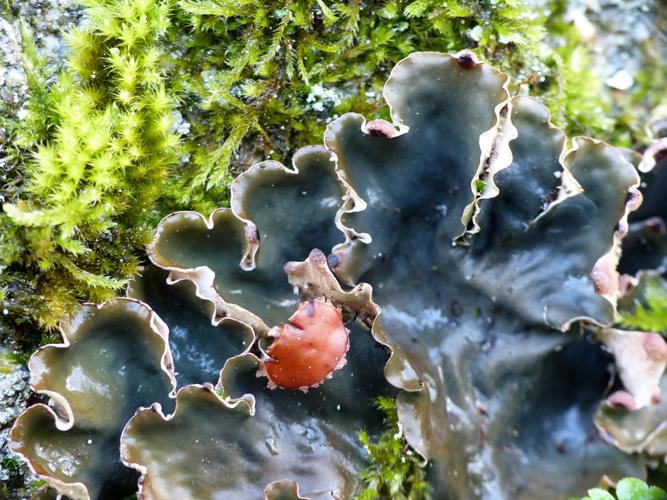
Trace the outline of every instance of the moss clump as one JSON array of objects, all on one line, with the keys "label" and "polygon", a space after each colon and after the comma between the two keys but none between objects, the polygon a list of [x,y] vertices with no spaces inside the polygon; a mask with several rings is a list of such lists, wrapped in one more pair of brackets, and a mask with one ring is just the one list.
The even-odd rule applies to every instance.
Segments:
[{"label": "moss clump", "polygon": [[[143,247],[149,230],[159,217],[154,204],[162,193],[162,186],[177,158],[179,138],[172,130],[172,115],[175,105],[162,73],[158,41],[169,25],[169,2],[160,0],[84,0],[90,22],[68,34],[70,50],[66,68],[47,92],[39,75],[29,81],[30,97],[24,118],[9,141],[20,153],[35,148],[34,158],[22,164],[26,177],[13,199],[3,205],[1,255],[4,278],[21,273],[30,277],[24,289],[13,280],[5,287],[3,303],[28,303],[40,325],[50,327],[80,299],[99,301],[112,297],[139,268],[138,249]],[[30,49],[27,67],[39,67]]]},{"label": "moss clump", "polygon": [[357,496],[357,500],[393,499],[398,500],[425,500],[429,498],[429,486],[426,480],[425,471],[420,465],[420,460],[416,452],[409,447],[399,427],[396,404],[393,399],[380,396],[377,400],[377,406],[385,415],[386,429],[378,438],[377,442],[373,443],[366,431],[361,431],[359,437],[369,454],[370,466],[359,474],[366,488]]},{"label": "moss clump", "polygon": [[[553,121],[572,135],[587,134],[621,145],[627,143],[626,108],[637,103],[615,103],[596,69],[594,50],[568,18],[568,0],[548,0],[543,9],[532,8],[526,0],[483,1],[451,0],[445,3],[432,0],[366,2],[285,0],[235,2],[230,0],[181,0],[174,12],[174,28],[170,33],[173,57],[170,63],[174,86],[183,98],[182,109],[193,126],[186,147],[191,157],[179,182],[180,202],[207,211],[225,198],[225,187],[236,171],[267,157],[284,160],[300,145],[320,142],[323,130],[330,118],[348,111],[358,111],[372,118],[387,118],[388,111],[381,99],[382,88],[392,64],[416,50],[453,51],[467,49],[512,75],[513,91],[544,98],[552,113]],[[655,101],[660,86],[648,84],[641,92]]]},{"label": "moss clump", "polygon": [[[79,300],[101,301],[116,293],[137,270],[147,230],[163,213],[185,207],[206,211],[226,203],[230,165],[240,168],[269,156],[284,160],[299,146],[320,141],[330,116],[352,110],[386,118],[387,110],[381,107],[381,87],[392,64],[414,50],[454,51],[474,47],[486,58],[505,62],[504,69],[538,60],[544,33],[539,20],[532,17],[522,0],[476,2],[451,0],[445,8],[436,1],[388,1],[379,3],[290,1],[248,2],[189,0],[173,3],[168,0],[83,0],[89,22],[68,35],[71,50],[66,69],[51,88],[37,57],[28,50],[26,66],[34,69],[29,79],[30,97],[23,120],[14,123],[14,133],[7,142],[16,150],[16,185],[1,216],[4,302],[14,319],[36,319],[42,326],[51,326]],[[180,108],[192,126],[182,150],[172,129],[173,94],[182,99]],[[186,162],[174,177],[167,175],[181,153]],[[36,149],[34,161],[25,159]]]},{"label": "moss clump", "polygon": [[171,35],[175,56],[171,62],[174,75],[173,87],[180,92],[192,129],[187,147],[192,156],[187,174],[182,178],[182,202],[207,211],[224,195],[224,189],[230,178],[229,167],[243,168],[253,161],[270,157],[282,160],[302,144],[320,143],[325,125],[333,116],[352,110],[376,117],[387,117],[387,111],[381,98],[381,90],[390,68],[399,60],[416,50],[456,51],[475,47],[487,59],[504,62],[505,69],[539,60],[541,50],[545,50],[541,20],[533,17],[523,0],[473,2],[465,0],[450,0],[445,4],[433,0],[369,2],[284,0],[235,2],[230,0],[183,0],[178,3]]}]

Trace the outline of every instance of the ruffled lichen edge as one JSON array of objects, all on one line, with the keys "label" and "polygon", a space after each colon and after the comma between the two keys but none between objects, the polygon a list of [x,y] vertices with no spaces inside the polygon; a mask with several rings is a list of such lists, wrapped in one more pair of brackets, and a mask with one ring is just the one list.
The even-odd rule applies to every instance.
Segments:
[{"label": "ruffled lichen edge", "polygon": [[[336,225],[345,234],[345,241],[335,246],[331,253],[338,255],[346,255],[345,260],[350,260],[355,242],[370,244],[372,240],[370,234],[360,233],[345,225],[343,219],[346,215],[366,210],[366,203],[355,191],[342,170],[338,166],[338,160],[332,146],[333,138],[346,117],[357,116],[361,119],[361,130],[366,133],[395,137],[408,133],[410,127],[406,125],[394,102],[398,99],[395,87],[404,76],[406,69],[413,65],[416,58],[437,58],[448,57],[456,61],[463,68],[472,68],[481,65],[492,74],[501,77],[504,99],[494,107],[495,123],[479,136],[480,162],[470,182],[469,202],[461,215],[461,232],[453,241],[458,244],[465,244],[467,237],[480,231],[477,221],[480,200],[496,197],[499,191],[493,179],[496,173],[510,166],[512,162],[512,155],[509,146],[510,141],[517,137],[517,131],[510,119],[511,109],[510,105],[512,97],[509,91],[509,75],[487,64],[480,62],[472,52],[465,50],[454,55],[437,52],[414,52],[397,63],[392,70],[383,88],[383,97],[389,108],[389,113],[393,123],[374,123],[380,120],[368,122],[364,116],[353,113],[348,113],[330,123],[327,127],[324,136],[324,143],[332,154],[335,162],[339,180],[346,190],[342,205],[336,215]],[[345,282],[350,284],[356,281],[356,277],[339,270],[336,274]],[[479,190],[479,180],[485,186]]]},{"label": "ruffled lichen edge", "polygon": [[[596,292],[611,304],[615,316],[618,287],[618,274],[616,270],[620,258],[621,242],[628,230],[628,216],[640,206],[642,199],[639,189],[640,179],[633,165],[615,148],[603,141],[584,136],[577,136],[572,139],[572,147],[567,148],[565,135],[560,157],[561,179],[558,195],[537,217],[541,217],[566,199],[581,194],[583,190],[569,168],[579,150],[587,143],[604,149],[619,157],[632,173],[634,180],[628,191],[624,212],[615,229],[607,251],[598,258],[589,275]],[[473,199],[466,207],[460,221],[466,230],[452,244],[465,244],[465,237],[481,230],[476,220],[481,200],[494,198],[499,192],[493,181],[494,174],[511,165],[513,157],[509,145],[518,133],[511,121],[511,110],[515,100],[528,99],[540,104],[547,115],[547,125],[550,129],[561,130],[551,122],[548,109],[539,100],[523,96],[513,96],[508,95],[508,99],[495,107],[496,125],[481,135],[486,135],[485,140],[480,137],[480,154],[482,159],[471,184]],[[368,206],[354,189],[339,166],[337,156],[332,151],[339,179],[347,191],[336,218],[337,226],[345,233],[346,241],[333,248],[333,256],[348,254],[335,260],[355,260],[350,247],[355,243],[368,244],[372,241],[369,234],[359,233],[344,224],[342,220],[345,215],[365,210]],[[423,383],[409,363],[383,332],[380,324],[381,308],[375,303],[378,313],[372,323],[372,335],[380,342],[390,348],[392,355],[385,368],[386,379],[393,385],[408,392],[423,390]],[[387,90],[399,65],[413,57],[423,54],[430,56],[443,54],[426,52],[410,55],[395,67],[385,87],[384,97],[390,107],[393,123],[379,126],[380,131],[367,129],[370,123],[361,115],[361,129],[363,133],[379,133],[388,137],[396,137],[408,132],[408,128],[392,107]],[[409,444],[427,461],[429,456],[425,445],[411,429],[409,407],[398,403],[399,422]],[[562,332],[567,332],[577,322],[596,328],[611,326],[588,316],[575,316],[555,327]],[[328,125],[325,135],[325,145],[329,146],[330,138],[334,137],[337,125],[351,112]],[[337,270],[336,275],[348,284],[356,283],[356,277]],[[453,56],[461,64],[470,64],[469,54],[465,51]],[[482,191],[475,189],[475,183],[484,173],[486,184]],[[498,71],[506,80],[502,88],[506,89],[508,76]]]},{"label": "ruffled lichen edge", "polygon": [[[126,296],[112,299],[101,304],[83,304],[79,311],[58,326],[62,337],[62,342],[49,344],[41,347],[30,357],[29,364],[31,379],[30,384],[34,392],[49,397],[53,403],[56,410],[43,403],[32,405],[17,418],[10,433],[10,450],[27,463],[31,471],[45,480],[47,484],[57,490],[60,495],[65,495],[75,500],[90,500],[90,495],[86,486],[80,482],[68,483],[49,475],[25,455],[19,451],[20,447],[18,434],[23,421],[31,416],[35,412],[46,411],[53,419],[57,430],[65,432],[71,429],[75,423],[75,417],[68,401],[62,394],[43,388],[43,382],[44,364],[40,360],[42,353],[55,349],[66,349],[70,347],[72,338],[76,335],[77,321],[81,320],[87,311],[99,311],[109,306],[124,303],[135,304],[149,313],[149,320],[147,334],[154,335],[163,346],[160,361],[161,370],[167,374],[172,388],[169,396],[175,398],[176,382],[172,357],[168,341],[168,327],[148,305],[138,300]],[[64,417],[58,414],[57,410],[64,413]]]},{"label": "ruffled lichen edge", "polygon": [[198,298],[214,304],[214,316],[223,317],[231,317],[251,327],[258,333],[267,333],[270,327],[265,322],[251,311],[225,300],[217,291],[215,285],[215,273],[207,266],[201,266],[185,269],[170,265],[166,263],[157,249],[156,245],[165,226],[183,218],[191,218],[202,222],[209,231],[215,227],[215,221],[217,217],[231,214],[245,227],[244,250],[239,266],[246,271],[254,268],[255,256],[259,247],[259,241],[255,226],[239,218],[228,208],[218,208],[206,217],[195,211],[181,211],[170,214],[160,221],[152,241],[147,247],[147,253],[151,261],[158,267],[169,272],[167,283],[173,284],[186,280],[192,282],[195,286],[195,294]]},{"label": "ruffled lichen edge", "polygon": [[138,484],[137,497],[150,500],[153,496],[147,467],[135,461],[128,447],[125,437],[132,426],[134,420],[148,414],[155,414],[165,421],[169,421],[175,418],[181,410],[181,403],[178,398],[188,393],[199,392],[202,397],[210,399],[231,411],[238,412],[244,415],[252,416],[255,412],[255,404],[254,397],[242,397],[234,400],[220,397],[212,384],[207,383],[203,384],[193,384],[180,388],[176,395],[176,405],[173,413],[169,414],[164,413],[160,404],[156,403],[147,408],[143,407],[139,408],[131,419],[127,422],[122,431],[120,443],[120,454],[122,463],[127,467],[137,470],[141,475]]},{"label": "ruffled lichen edge", "polygon": [[[492,183],[493,174],[512,164],[509,145],[515,129],[511,123],[511,99],[508,94],[507,100],[495,108],[496,126],[489,130],[485,139],[480,138],[481,161],[471,185],[472,202],[466,206],[465,213],[461,220],[464,227],[471,227],[471,233],[478,229],[476,223],[477,205],[481,200],[495,196],[498,192],[490,184],[481,192],[475,190],[475,182],[484,173],[488,182]],[[626,201],[625,212],[614,235],[608,251],[599,259],[591,273],[596,272],[591,277],[596,285],[596,290],[615,307],[615,293],[604,284],[613,282],[620,241],[625,234],[627,214],[638,206],[638,197],[633,195]],[[205,266],[188,269],[160,265],[159,258],[149,249],[149,253],[156,264],[170,272],[170,281],[175,282],[186,278],[196,284],[198,296],[219,303],[220,298],[213,284],[215,276],[211,270]],[[259,242],[252,236],[256,234],[256,227],[245,215],[242,202],[243,192],[236,183],[237,199],[233,193],[232,214],[246,226],[246,252],[239,265],[244,269],[252,269]],[[568,166],[577,149],[587,142],[608,149],[605,143],[584,137],[576,137],[572,149],[562,151],[561,162],[564,177],[559,196],[545,211],[580,191],[576,182],[568,182],[569,172]],[[392,349],[395,363],[388,361],[387,378],[391,383],[406,390],[420,390],[421,384],[413,370],[405,370],[410,365],[404,360],[395,360],[396,350]],[[364,244],[364,235],[358,235],[350,228],[345,227],[342,221],[343,214],[364,210],[364,206],[353,202],[360,199],[341,174],[337,166],[338,175],[346,190],[343,206],[339,210],[336,217],[336,224],[351,239],[361,239]],[[265,162],[262,167],[253,166],[245,176],[249,178],[256,174],[256,168],[282,169],[289,174],[298,174],[295,156],[295,168],[291,170],[275,162]],[[373,325],[373,336],[383,344],[391,347],[379,329],[376,315]],[[576,317],[558,326],[564,331],[575,321],[598,323],[591,317]],[[198,214],[210,230],[213,226],[213,218],[216,211],[207,220]],[[496,150],[504,152],[495,156],[494,169],[488,166]],[[406,132],[399,119],[394,116],[400,131]],[[466,56],[459,55],[457,61],[466,63]],[[253,324],[252,314],[242,308],[241,315],[246,312],[252,316],[248,322]],[[640,183],[638,177],[633,189]],[[266,326],[259,325],[260,332]],[[400,366],[399,370],[394,369],[396,365]]]},{"label": "ruffled lichen edge", "polygon": [[[393,122],[389,127],[380,127],[382,134],[391,133],[393,137],[408,133],[408,128],[392,104],[394,87],[402,71],[418,57],[450,57],[463,67],[483,66],[502,79],[505,98],[494,108],[495,124],[479,137],[480,161],[470,184],[470,200],[461,216],[462,231],[454,243],[465,244],[466,237],[479,231],[477,220],[480,202],[497,196],[499,191],[493,180],[495,174],[511,165],[513,159],[509,144],[518,135],[511,119],[512,105],[516,99],[531,99],[526,97],[511,96],[508,90],[509,76],[479,61],[467,50],[454,55],[432,52],[415,52],[399,62],[392,71],[385,85],[384,94]],[[287,175],[298,175],[299,157],[317,150],[322,150],[322,146],[308,146],[298,150],[292,161],[292,169],[272,160],[255,164],[233,181],[231,189],[231,209],[219,209],[211,213],[208,218],[196,212],[177,212],[163,219],[158,227],[157,236],[163,226],[172,217],[199,217],[209,230],[213,228],[216,214],[228,210],[245,226],[245,249],[239,265],[246,271],[255,268],[255,258],[260,245],[256,226],[250,219],[245,208],[245,196],[248,184],[260,175],[261,170],[282,171]],[[219,315],[233,317],[249,325],[262,337],[270,328],[253,313],[222,298],[214,286],[215,274],[207,265],[185,269],[167,265],[151,243],[147,252],[155,265],[170,272],[169,283],[187,280],[195,283],[198,297],[214,302]],[[620,255],[620,242],[627,232],[627,216],[641,204],[641,195],[638,190],[639,178],[635,171],[636,181],[626,202],[625,212],[619,222],[609,249],[596,263],[590,275],[596,289],[615,308],[617,284],[616,266]],[[333,257],[351,252],[351,245],[371,243],[370,235],[357,232],[342,221],[345,215],[365,210],[366,204],[353,188],[340,168],[335,154],[328,145],[342,117],[329,124],[323,141],[334,162],[338,179],[345,191],[335,218],[335,223],[346,239],[332,249]],[[422,389],[422,383],[414,370],[386,338],[375,318],[367,318],[373,324],[372,334],[378,342],[390,348],[392,354],[385,367],[385,374],[390,384],[407,391],[416,391]],[[578,150],[587,142],[622,155],[604,142],[583,136],[573,137],[573,147],[568,149],[564,144],[561,156],[562,179],[558,195],[538,217],[542,216],[564,200],[581,192],[581,188],[568,168]],[[557,326],[559,330],[566,331],[576,321],[601,326],[595,319],[581,315]],[[331,265],[336,271],[336,276],[349,284],[355,283],[355,278]],[[367,120],[362,116],[361,128],[364,133],[369,133]],[[323,295],[339,293],[335,288],[321,291]],[[484,189],[477,189],[477,181],[484,179]],[[557,129],[548,119],[548,128]],[[633,171],[634,167],[624,160]]]},{"label": "ruffled lichen edge", "polygon": [[[120,442],[120,450],[121,460],[124,465],[138,471],[141,475],[138,481],[138,498],[149,500],[158,498],[152,490],[150,474],[148,467],[140,463],[128,444],[128,434],[133,433],[133,426],[137,420],[152,415],[156,416],[164,422],[168,422],[175,419],[183,410],[183,398],[190,397],[207,400],[227,411],[236,413],[243,417],[252,418],[256,413],[256,400],[253,394],[245,393],[235,397],[228,385],[232,383],[239,367],[257,371],[262,365],[261,359],[251,352],[249,346],[246,350],[228,359],[220,372],[219,378],[215,386],[209,383],[199,384],[191,384],[180,388],[175,396],[176,403],[174,411],[170,414],[165,414],[160,404],[156,403],[148,407],[140,407],[125,425],[122,432]],[[300,495],[298,482],[288,479],[283,479],[267,484],[264,490],[265,500],[309,500]]]}]

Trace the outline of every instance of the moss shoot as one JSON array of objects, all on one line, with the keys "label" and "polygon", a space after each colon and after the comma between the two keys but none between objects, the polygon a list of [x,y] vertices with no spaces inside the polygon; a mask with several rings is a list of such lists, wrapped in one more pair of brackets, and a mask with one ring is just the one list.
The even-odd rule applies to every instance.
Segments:
[{"label": "moss shoot", "polygon": [[385,429],[375,442],[372,442],[367,432],[363,430],[359,433],[359,438],[369,454],[369,466],[359,474],[365,486],[364,490],[356,498],[360,500],[392,499],[397,500],[426,500],[431,498],[424,468],[421,465],[421,459],[407,443],[399,427],[396,404],[393,399],[385,397],[379,397],[376,402],[377,407],[385,414]]}]

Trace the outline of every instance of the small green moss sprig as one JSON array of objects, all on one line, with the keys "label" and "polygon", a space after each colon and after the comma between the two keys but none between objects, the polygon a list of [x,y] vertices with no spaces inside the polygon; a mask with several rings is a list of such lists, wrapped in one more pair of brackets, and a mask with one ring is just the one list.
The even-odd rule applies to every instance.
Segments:
[{"label": "small green moss sprig", "polygon": [[162,194],[162,186],[178,157],[179,137],[171,130],[175,102],[165,84],[161,63],[159,40],[169,25],[170,2],[166,0],[82,0],[89,22],[67,35],[70,49],[66,68],[47,93],[40,87],[42,79],[35,81],[21,126],[32,133],[16,137],[16,143],[23,149],[36,145],[34,159],[24,168],[27,174],[18,199],[4,204],[5,225],[13,224],[13,239],[22,251],[2,256],[4,267],[20,268],[35,277],[35,316],[42,325],[51,326],[79,300],[104,300],[115,294],[139,268],[138,250],[145,244],[149,229],[160,217],[155,202]]},{"label": "small green moss sprig", "polygon": [[667,492],[656,486],[649,486],[642,480],[635,478],[624,478],[617,483],[614,491],[615,495],[604,489],[600,488],[594,488],[588,491],[588,495],[581,500],[667,500]]},{"label": "small green moss sprig", "polygon": [[548,71],[541,77],[543,81],[533,81],[532,90],[540,94],[550,111],[552,120],[559,126],[567,129],[568,135],[587,135],[610,140],[614,125],[614,121],[611,115],[612,107],[611,97],[593,63],[593,53],[574,24],[566,16],[570,1],[566,0],[551,0],[548,5],[551,15],[544,19],[548,35],[549,46],[547,59]]},{"label": "small green moss sprig", "polygon": [[646,282],[641,293],[641,298],[633,302],[629,308],[620,308],[617,321],[620,326],[626,328],[659,333],[663,334],[667,333],[667,284],[661,277],[646,278]]},{"label": "small green moss sprig", "polygon": [[409,447],[399,427],[397,410],[395,401],[387,397],[379,397],[376,402],[377,406],[385,415],[386,430],[378,437],[377,442],[373,443],[366,431],[362,430],[359,435],[360,440],[368,452],[370,465],[359,474],[366,488],[355,498],[361,500],[391,499],[396,500],[425,500],[429,498],[429,486],[425,477],[425,471],[420,464],[420,459],[414,450]]}]

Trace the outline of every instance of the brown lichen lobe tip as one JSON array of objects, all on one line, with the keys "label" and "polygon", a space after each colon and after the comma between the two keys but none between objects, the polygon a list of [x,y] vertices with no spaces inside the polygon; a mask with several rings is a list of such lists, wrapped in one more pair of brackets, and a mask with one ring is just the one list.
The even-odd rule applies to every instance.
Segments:
[{"label": "brown lichen lobe tip", "polygon": [[375,119],[370,121],[365,125],[366,133],[372,136],[392,138],[398,134],[398,132],[393,125],[385,120],[379,119]]},{"label": "brown lichen lobe tip", "polygon": [[607,403],[613,406],[618,406],[625,407],[629,411],[635,411],[637,408],[635,400],[633,396],[628,392],[624,390],[618,390],[610,395],[607,399]]},{"label": "brown lichen lobe tip", "polygon": [[346,364],[346,354],[349,347],[349,332],[344,325],[341,311],[329,302],[323,299],[301,302],[296,311],[290,318],[288,322],[272,329],[270,334],[276,338],[266,351],[269,359],[264,360],[258,374],[267,376],[270,388],[299,389],[305,391],[309,388],[316,387],[332,376],[333,372]]},{"label": "brown lichen lobe tip", "polygon": [[639,189],[635,188],[630,188],[628,191],[626,201],[628,212],[633,212],[637,210],[641,205],[643,201],[643,196]]},{"label": "brown lichen lobe tip", "polygon": [[471,69],[475,67],[478,63],[473,54],[469,52],[461,52],[456,58],[460,66],[465,69]]}]

